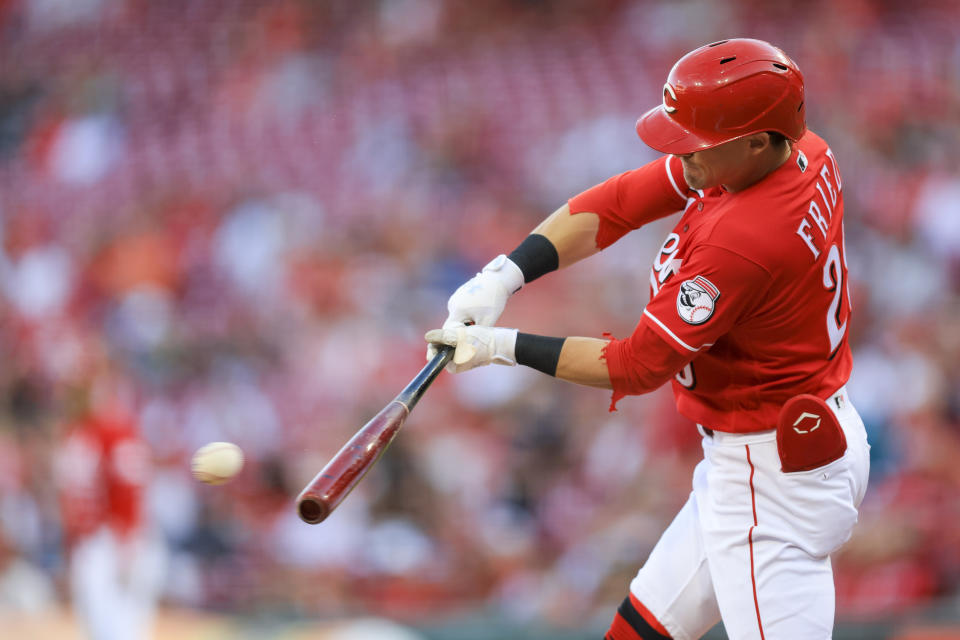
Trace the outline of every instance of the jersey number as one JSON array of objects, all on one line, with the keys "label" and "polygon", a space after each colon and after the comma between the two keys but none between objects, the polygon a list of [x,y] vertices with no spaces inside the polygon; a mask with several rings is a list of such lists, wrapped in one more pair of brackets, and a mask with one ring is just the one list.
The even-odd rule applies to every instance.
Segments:
[{"label": "jersey number", "polygon": [[844,288],[843,277],[843,267],[839,250],[836,244],[831,244],[823,270],[823,286],[834,294],[826,315],[826,323],[830,346],[830,354],[833,354],[843,339],[847,328],[847,322],[845,318],[841,323],[842,301],[842,296]]},{"label": "jersey number", "polygon": [[[842,302],[844,287],[844,273],[840,250],[836,244],[832,244],[830,248],[824,265],[822,282],[827,291],[834,293],[826,315],[826,323],[830,346],[831,357],[842,341],[847,329],[847,319],[840,320],[843,309]],[[688,389],[693,389],[697,384],[692,362],[686,365],[675,377],[676,381]]]},{"label": "jersey number", "polygon": [[690,362],[674,376],[677,382],[686,388],[692,390],[696,385],[696,377],[693,368],[692,362]]}]

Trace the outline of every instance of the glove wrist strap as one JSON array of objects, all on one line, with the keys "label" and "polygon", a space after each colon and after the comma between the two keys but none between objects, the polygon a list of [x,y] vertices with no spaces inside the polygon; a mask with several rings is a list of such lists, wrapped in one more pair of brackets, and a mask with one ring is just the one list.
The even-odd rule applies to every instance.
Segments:
[{"label": "glove wrist strap", "polygon": [[517,364],[515,352],[518,330],[498,327],[494,329],[495,333],[495,346],[496,352],[493,358],[494,362],[513,366]]},{"label": "glove wrist strap", "polygon": [[524,275],[522,270],[512,261],[506,256],[501,254],[482,268],[482,273],[491,274],[500,280],[509,295],[516,293],[524,285]]}]

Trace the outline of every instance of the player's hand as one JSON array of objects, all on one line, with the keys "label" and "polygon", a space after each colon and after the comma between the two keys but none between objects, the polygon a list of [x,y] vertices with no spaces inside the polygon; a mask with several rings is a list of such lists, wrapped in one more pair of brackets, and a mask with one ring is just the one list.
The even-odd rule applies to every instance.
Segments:
[{"label": "player's hand", "polygon": [[518,330],[514,329],[473,325],[448,328],[435,329],[427,332],[424,339],[430,344],[444,344],[456,347],[453,358],[446,368],[453,373],[459,373],[477,367],[493,363],[512,366],[516,364],[515,353],[515,346]]},{"label": "player's hand", "polygon": [[[482,271],[462,285],[450,296],[447,305],[449,314],[443,325],[443,329],[453,329],[467,325],[494,326],[502,313],[509,297],[524,285],[524,276],[519,267],[502,253],[485,266]],[[436,355],[436,348],[431,345],[427,351],[427,362]]]}]

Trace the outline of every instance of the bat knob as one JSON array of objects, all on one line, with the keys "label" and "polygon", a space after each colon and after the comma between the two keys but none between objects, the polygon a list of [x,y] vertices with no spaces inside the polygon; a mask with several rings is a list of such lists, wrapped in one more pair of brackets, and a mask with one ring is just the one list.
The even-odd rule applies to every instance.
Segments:
[{"label": "bat knob", "polygon": [[303,521],[309,524],[317,524],[325,520],[329,514],[329,510],[324,507],[320,502],[312,498],[303,498],[298,505],[298,514]]}]

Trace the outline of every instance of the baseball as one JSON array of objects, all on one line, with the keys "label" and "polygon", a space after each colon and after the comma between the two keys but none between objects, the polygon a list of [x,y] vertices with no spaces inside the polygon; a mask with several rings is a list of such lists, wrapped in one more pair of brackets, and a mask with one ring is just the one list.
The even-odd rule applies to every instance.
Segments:
[{"label": "baseball", "polygon": [[236,445],[229,442],[212,442],[198,449],[194,454],[191,461],[191,468],[193,476],[199,481],[211,485],[220,485],[234,477],[242,468],[244,461],[243,451]]}]

